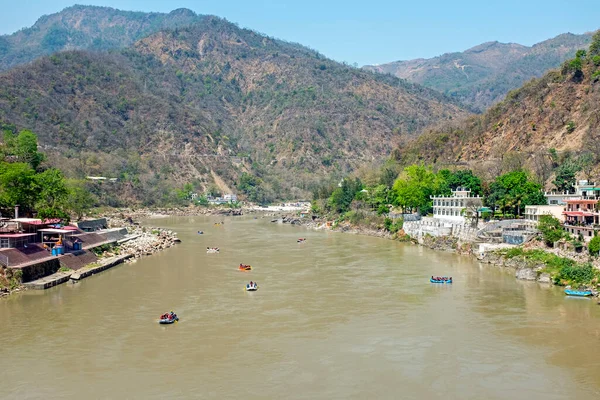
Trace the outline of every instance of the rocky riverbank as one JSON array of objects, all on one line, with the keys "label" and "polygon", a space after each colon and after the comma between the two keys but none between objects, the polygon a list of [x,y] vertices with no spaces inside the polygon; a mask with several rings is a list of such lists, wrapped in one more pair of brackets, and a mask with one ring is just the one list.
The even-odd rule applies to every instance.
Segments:
[{"label": "rocky riverbank", "polygon": [[111,257],[117,254],[124,255],[128,254],[136,258],[152,254],[171,247],[180,242],[176,232],[158,227],[142,226],[129,215],[122,214],[118,216],[106,217],[110,228],[117,228],[126,227],[129,236],[133,239],[122,242],[114,249],[106,250],[103,255],[107,257]]},{"label": "rocky riverbank", "polygon": [[100,213],[102,216],[110,219],[127,221],[129,222],[137,220],[175,216],[195,216],[210,215],[233,216],[239,216],[243,215],[245,210],[240,208],[232,208],[223,206],[205,207],[190,206],[187,207],[153,208],[144,208],[136,209],[132,208],[116,209]]},{"label": "rocky riverbank", "polygon": [[394,239],[395,235],[384,229],[375,228],[367,226],[353,225],[348,222],[343,222],[334,224],[322,218],[303,218],[293,215],[272,213],[266,215],[271,218],[271,222],[276,223],[284,223],[301,226],[314,230],[328,230],[336,232],[342,232],[346,233],[364,235],[389,239]]}]

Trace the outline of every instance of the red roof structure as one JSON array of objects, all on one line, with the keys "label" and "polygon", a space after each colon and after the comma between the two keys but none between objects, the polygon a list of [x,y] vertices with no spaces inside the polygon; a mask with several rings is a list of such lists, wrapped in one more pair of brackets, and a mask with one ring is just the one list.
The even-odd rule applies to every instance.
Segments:
[{"label": "red roof structure", "polygon": [[21,238],[26,237],[33,236],[37,235],[34,233],[8,233],[4,234],[0,234],[0,238]]},{"label": "red roof structure", "polygon": [[589,212],[577,211],[564,211],[563,214],[567,216],[579,216],[590,217],[594,216],[594,214]]}]

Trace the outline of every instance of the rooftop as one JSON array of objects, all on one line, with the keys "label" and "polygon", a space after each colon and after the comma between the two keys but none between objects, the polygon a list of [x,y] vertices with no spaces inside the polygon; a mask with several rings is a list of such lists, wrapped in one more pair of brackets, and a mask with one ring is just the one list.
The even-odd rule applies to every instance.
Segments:
[{"label": "rooftop", "polygon": [[26,237],[33,236],[37,235],[34,233],[7,233],[3,234],[0,234],[0,238],[21,238]]}]

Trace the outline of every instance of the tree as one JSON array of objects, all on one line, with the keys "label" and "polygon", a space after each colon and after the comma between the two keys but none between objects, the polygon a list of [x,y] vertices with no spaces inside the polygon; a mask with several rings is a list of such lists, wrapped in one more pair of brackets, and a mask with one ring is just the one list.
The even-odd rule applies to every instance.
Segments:
[{"label": "tree", "polygon": [[27,163],[0,163],[0,205],[5,208],[11,208],[19,204],[23,210],[33,209],[34,203],[37,196],[37,190],[34,184],[35,171]]},{"label": "tree", "polygon": [[592,36],[592,41],[589,48],[589,52],[590,56],[593,56],[600,55],[600,30],[599,30]]},{"label": "tree", "polygon": [[552,173],[553,169],[552,163],[549,153],[541,151],[533,155],[532,161],[533,167],[533,171],[537,179],[536,180],[540,185],[544,186],[546,182],[550,177]]},{"label": "tree", "polygon": [[364,188],[359,178],[355,178],[354,180],[350,179],[343,179],[340,186],[334,190],[328,202],[329,206],[336,212],[341,213],[348,211],[352,202],[355,198],[358,193]]},{"label": "tree", "polygon": [[53,168],[35,175],[33,180],[35,189],[37,194],[35,202],[35,206],[41,218],[68,218],[67,203],[69,192],[65,184],[65,180],[61,171]]},{"label": "tree", "polygon": [[465,217],[471,221],[471,225],[474,229],[478,226],[479,220],[479,211],[482,206],[481,199],[473,198],[467,198],[465,201],[465,209],[464,211]]},{"label": "tree", "polygon": [[381,172],[380,183],[387,186],[391,188],[393,185],[398,175],[397,169],[393,166],[387,166],[382,168]]},{"label": "tree", "polygon": [[574,186],[576,182],[576,173],[581,169],[578,163],[570,159],[566,159],[556,170],[555,177],[553,183],[559,192],[568,192],[570,193],[574,191]]},{"label": "tree", "polygon": [[431,170],[421,165],[412,165],[405,168],[394,184],[393,189],[396,194],[396,204],[402,207],[403,210],[416,210],[424,213],[428,212],[431,207],[431,202],[430,197],[434,192],[439,181]]},{"label": "tree", "polygon": [[489,207],[494,207],[498,206],[502,211],[504,215],[507,210],[514,210],[516,215],[520,215],[526,205],[537,205],[546,204],[546,199],[541,190],[543,186],[530,180],[526,172],[522,170],[518,170],[500,176],[495,179],[490,186],[490,192],[486,199],[486,201]]},{"label": "tree", "polygon": [[267,203],[271,200],[266,192],[262,179],[248,173],[244,172],[241,176],[239,180],[238,187],[247,197],[250,201],[261,204]]},{"label": "tree", "polygon": [[95,196],[86,188],[86,182],[81,180],[67,180],[66,185],[68,190],[68,194],[66,208],[75,214],[77,220],[80,220],[84,215],[94,204],[97,200]]},{"label": "tree", "polygon": [[583,172],[584,176],[588,181],[592,181],[593,171],[595,167],[595,162],[594,158],[595,158],[593,154],[589,152],[586,152],[579,157],[577,161],[581,171]]},{"label": "tree", "polygon": [[372,210],[377,210],[378,214],[385,214],[389,212],[388,206],[386,205],[390,203],[389,196],[390,188],[385,185],[381,184],[374,187],[368,188],[368,193],[366,197],[366,201],[370,206]]},{"label": "tree", "polygon": [[34,170],[38,169],[39,165],[45,160],[45,155],[37,151],[38,146],[37,137],[33,132],[26,130],[22,130],[12,142],[13,147],[12,151],[19,161],[22,162],[29,163]]},{"label": "tree", "polygon": [[[475,196],[482,196],[482,186],[481,179],[474,174],[472,170],[460,170],[452,172],[445,170],[440,170],[438,173],[439,176],[443,177],[446,183],[451,190],[456,190],[459,188],[465,188],[471,190],[471,194]],[[443,194],[441,193],[435,193],[438,194]]]},{"label": "tree", "polygon": [[542,215],[539,220],[538,225],[538,229],[542,234],[543,238],[545,242],[549,247],[553,247],[555,242],[561,239],[564,235],[564,231],[561,222],[556,218],[550,215]]}]

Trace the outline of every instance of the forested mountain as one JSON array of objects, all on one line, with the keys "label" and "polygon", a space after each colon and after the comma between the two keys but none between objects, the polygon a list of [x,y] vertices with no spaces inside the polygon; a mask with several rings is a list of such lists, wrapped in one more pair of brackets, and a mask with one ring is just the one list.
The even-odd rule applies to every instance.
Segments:
[{"label": "forested mountain", "polygon": [[236,26],[216,17],[203,17],[189,27],[159,31],[142,39],[129,48],[107,52],[68,51],[41,58],[28,65],[16,67],[0,75],[0,120],[35,132],[53,164],[62,166],[68,176],[97,175],[122,178],[119,200],[137,199],[147,204],[159,203],[175,188],[191,182],[197,191],[216,186],[224,192],[235,185],[253,200],[260,201],[281,197],[303,197],[324,177],[343,174],[364,163],[383,158],[405,138],[414,136],[431,123],[444,123],[469,114],[435,91],[392,77],[357,69],[335,62],[299,45],[286,43]]},{"label": "forested mountain", "polygon": [[550,69],[558,67],[564,60],[572,58],[577,50],[587,48],[591,39],[592,33],[579,35],[567,33],[529,47],[512,43],[487,42],[462,52],[448,53],[435,58],[393,62],[375,66],[364,66],[369,70],[389,74],[432,88],[457,99],[479,110],[483,111],[502,99],[509,91],[519,87],[532,78],[541,76]]},{"label": "forested mountain", "polygon": [[505,99],[482,115],[470,118],[466,122],[427,132],[409,145],[394,152],[396,157],[408,163],[419,161],[441,165],[468,165],[481,173],[493,176],[520,167],[525,167],[533,171],[542,183],[546,183],[555,166],[569,162],[584,172],[588,179],[600,178],[597,168],[600,163],[600,31],[595,35],[589,51],[578,51],[576,57],[563,63],[562,67],[526,84],[520,89],[510,92]]},{"label": "forested mountain", "polygon": [[167,14],[124,11],[106,7],[84,6],[74,6],[65,9],[61,12],[41,17],[32,27],[21,30],[11,35],[0,35],[0,70],[4,70],[13,66],[29,62],[41,56],[51,54],[58,51],[79,49],[102,50],[126,47],[140,39],[165,28],[175,28],[189,25],[204,18],[187,9],[179,9]]}]

